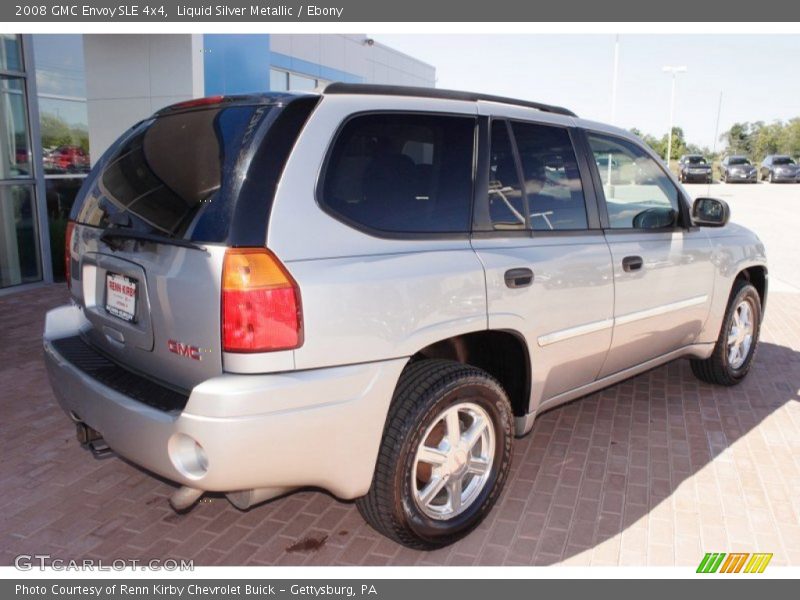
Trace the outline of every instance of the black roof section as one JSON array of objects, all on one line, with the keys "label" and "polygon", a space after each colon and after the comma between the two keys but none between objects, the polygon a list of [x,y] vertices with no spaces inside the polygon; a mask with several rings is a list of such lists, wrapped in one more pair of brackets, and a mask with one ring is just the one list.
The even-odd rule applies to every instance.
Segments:
[{"label": "black roof section", "polygon": [[578,116],[566,108],[535,102],[479,93],[433,88],[369,84],[356,84],[336,82],[328,85],[324,88],[323,94],[342,94],[383,95],[445,99],[467,101],[487,101],[533,108],[542,111],[574,117]]}]

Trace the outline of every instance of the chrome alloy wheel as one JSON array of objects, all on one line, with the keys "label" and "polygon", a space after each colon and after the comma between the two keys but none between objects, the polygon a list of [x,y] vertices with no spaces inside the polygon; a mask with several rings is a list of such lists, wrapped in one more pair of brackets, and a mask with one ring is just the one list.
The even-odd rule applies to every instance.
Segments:
[{"label": "chrome alloy wheel", "polygon": [[749,300],[745,299],[737,305],[734,311],[727,339],[728,363],[732,369],[739,369],[745,362],[749,355],[752,343],[754,331],[753,314],[753,308]]},{"label": "chrome alloy wheel", "polygon": [[492,469],[495,451],[495,438],[494,425],[488,413],[480,406],[471,402],[461,402],[445,409],[425,431],[414,459],[411,482],[414,499],[419,509],[428,517],[438,520],[450,519],[462,513],[477,499],[489,479]]}]

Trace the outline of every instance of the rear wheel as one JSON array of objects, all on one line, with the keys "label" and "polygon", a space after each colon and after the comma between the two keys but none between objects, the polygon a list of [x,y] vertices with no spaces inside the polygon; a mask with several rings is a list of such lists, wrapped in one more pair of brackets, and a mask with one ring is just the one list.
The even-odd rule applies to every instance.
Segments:
[{"label": "rear wheel", "polygon": [[400,543],[413,548],[428,549],[445,546],[465,536],[483,520],[498,499],[510,467],[513,432],[513,416],[508,398],[500,384],[484,371],[468,365],[445,360],[423,360],[408,365],[400,378],[388,417],[371,487],[367,495],[356,501],[358,509],[367,522],[379,532]]},{"label": "rear wheel", "polygon": [[762,312],[760,298],[754,286],[744,279],[738,279],[734,286],[720,333],[713,354],[706,360],[692,359],[691,365],[694,375],[700,379],[709,383],[730,386],[740,383],[748,373],[754,357],[759,338]]}]

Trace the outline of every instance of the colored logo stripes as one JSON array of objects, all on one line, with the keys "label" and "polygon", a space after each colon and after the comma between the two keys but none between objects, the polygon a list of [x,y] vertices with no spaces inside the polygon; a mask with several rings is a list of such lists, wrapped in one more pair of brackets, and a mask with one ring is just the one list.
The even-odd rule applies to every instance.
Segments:
[{"label": "colored logo stripes", "polygon": [[706,553],[704,557],[701,561],[696,571],[698,573],[763,573],[773,556],[773,553]]}]

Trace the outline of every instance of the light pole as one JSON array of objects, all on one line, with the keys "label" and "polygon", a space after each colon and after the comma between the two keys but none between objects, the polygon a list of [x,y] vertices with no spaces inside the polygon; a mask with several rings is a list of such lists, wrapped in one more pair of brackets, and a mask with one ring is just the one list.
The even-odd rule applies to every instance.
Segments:
[{"label": "light pole", "polygon": [[616,124],[616,112],[617,92],[618,78],[619,56],[619,35],[617,34],[615,38],[612,81],[611,104],[611,124]]},{"label": "light pole", "polygon": [[678,73],[682,73],[687,71],[687,66],[663,66],[661,70],[672,74],[671,96],[670,105],[670,111],[668,137],[668,144],[666,160],[667,168],[670,168],[673,129],[675,94],[676,79]]}]

